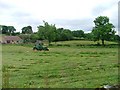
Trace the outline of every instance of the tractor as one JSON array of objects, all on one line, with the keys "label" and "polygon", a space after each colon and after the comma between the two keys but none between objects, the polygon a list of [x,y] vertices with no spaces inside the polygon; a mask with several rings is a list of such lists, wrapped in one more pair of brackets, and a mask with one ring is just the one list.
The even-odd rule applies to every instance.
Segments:
[{"label": "tractor", "polygon": [[49,49],[45,46],[44,46],[41,44],[35,44],[35,47],[34,45],[33,50],[37,50],[40,51],[44,50],[45,51],[49,51]]}]

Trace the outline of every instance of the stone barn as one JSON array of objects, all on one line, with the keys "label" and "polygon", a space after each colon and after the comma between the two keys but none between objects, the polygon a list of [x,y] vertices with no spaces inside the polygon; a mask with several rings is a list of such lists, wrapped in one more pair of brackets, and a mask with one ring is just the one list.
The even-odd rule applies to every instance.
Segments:
[{"label": "stone barn", "polygon": [[23,42],[23,41],[20,37],[16,36],[2,36],[1,40],[0,38],[0,43],[5,44],[18,44]]}]

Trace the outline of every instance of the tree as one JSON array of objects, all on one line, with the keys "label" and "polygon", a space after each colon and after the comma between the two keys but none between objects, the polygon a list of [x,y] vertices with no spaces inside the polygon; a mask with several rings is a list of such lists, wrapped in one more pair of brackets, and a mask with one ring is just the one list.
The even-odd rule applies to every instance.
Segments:
[{"label": "tree", "polygon": [[8,34],[8,27],[4,25],[1,26],[2,34]]},{"label": "tree", "polygon": [[84,36],[85,40],[93,40],[93,34],[91,33],[85,33]]},{"label": "tree", "polygon": [[20,35],[20,32],[15,32],[11,35],[16,36]]},{"label": "tree", "polygon": [[69,29],[63,29],[62,35],[61,35],[64,41],[65,40],[71,40],[73,38],[72,33]]},{"label": "tree", "polygon": [[3,35],[4,34],[9,35],[13,35],[15,33],[16,29],[15,30],[14,26],[10,26],[0,25],[0,29]]},{"label": "tree", "polygon": [[31,34],[30,38],[31,42],[35,43],[37,39],[38,40],[39,39],[38,34],[34,33],[32,34]]},{"label": "tree", "polygon": [[95,25],[95,28],[94,26],[92,32],[94,41],[98,41],[101,40],[102,41],[102,45],[104,45],[104,40],[108,40],[110,38],[114,35],[115,35],[115,31],[114,28],[115,28],[113,24],[111,23],[109,23],[109,18],[105,16],[101,16],[97,17],[94,21]]},{"label": "tree", "polygon": [[49,45],[53,40],[54,42],[56,35],[56,29],[55,25],[56,24],[52,25],[53,24],[49,25],[48,22],[42,21],[44,22],[44,26],[38,26],[38,35],[40,39],[45,39],[49,41]]},{"label": "tree", "polygon": [[59,28],[56,30],[56,36],[55,41],[62,41],[69,40],[73,39],[73,37],[72,33],[69,29]]},{"label": "tree", "polygon": [[27,26],[22,28],[22,33],[25,34],[32,34],[33,33],[32,28],[31,26]]},{"label": "tree", "polygon": [[15,34],[13,33],[17,30],[13,27],[15,26],[8,26],[8,34],[10,35]]},{"label": "tree", "polygon": [[113,41],[117,41],[119,44],[120,40],[120,36],[119,35],[115,35],[113,38]]},{"label": "tree", "polygon": [[78,30],[76,31],[72,31],[73,36],[75,37],[79,37],[80,38],[84,37],[84,31],[82,30]]},{"label": "tree", "polygon": [[63,33],[64,29],[62,28],[58,28],[56,31],[56,36],[55,41],[63,41],[64,40],[62,36],[63,36]]}]

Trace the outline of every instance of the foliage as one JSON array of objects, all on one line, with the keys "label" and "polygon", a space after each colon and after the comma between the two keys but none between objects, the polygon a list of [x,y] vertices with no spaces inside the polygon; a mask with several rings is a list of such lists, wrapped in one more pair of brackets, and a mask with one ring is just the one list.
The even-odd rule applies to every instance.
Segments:
[{"label": "foliage", "polygon": [[10,35],[15,34],[13,33],[17,30],[13,27],[15,26],[8,26],[8,34]]},{"label": "foliage", "polygon": [[30,36],[32,35],[28,34],[20,34],[19,37],[24,41],[22,42],[26,43],[30,42]]},{"label": "foliage", "polygon": [[31,26],[25,26],[27,27],[23,27],[22,30],[22,34],[32,34],[33,33],[32,28]]},{"label": "foliage", "polygon": [[64,40],[62,36],[63,32],[64,29],[62,28],[58,28],[56,32],[56,37],[55,41],[60,41]]},{"label": "foliage", "polygon": [[120,42],[120,36],[118,35],[114,35],[111,40],[114,41]]},{"label": "foliage", "polygon": [[75,30],[77,31],[72,31],[73,36],[76,37],[83,38],[84,36],[84,31],[82,30]]},{"label": "foliage", "polygon": [[[15,35],[20,35],[20,36],[24,41],[25,42],[33,42],[33,43],[37,40],[48,40],[50,45],[51,42],[65,41],[74,40],[91,40],[98,41],[98,43],[101,39],[102,41],[102,45],[104,45],[104,42],[105,40],[110,41],[120,41],[120,36],[116,35],[115,36],[115,32],[114,28],[115,28],[113,24],[109,22],[109,18],[105,16],[100,16],[96,18],[95,17],[94,24],[95,22],[95,27],[93,27],[93,29],[91,33],[84,33],[84,30],[73,30],[75,31],[71,30],[62,28],[56,28],[55,24],[52,24],[54,25],[48,23],[48,22],[43,21],[44,25],[40,25],[36,28],[38,28],[38,31],[35,33],[33,33],[32,26],[27,26],[22,28],[22,33],[18,32],[14,32],[17,30],[13,27],[15,26],[12,26],[0,25],[0,33],[7,35],[12,35],[17,36]],[[26,35],[23,35],[24,34]]]},{"label": "foliage", "polygon": [[94,37],[93,37],[95,42],[96,41],[102,40],[102,45],[104,45],[104,40],[109,40],[115,33],[114,27],[115,28],[113,24],[111,23],[109,23],[109,18],[105,16],[100,16],[98,17],[94,20],[95,26],[92,31]]},{"label": "foliage", "polygon": [[4,25],[1,26],[2,34],[8,34],[8,27]]},{"label": "foliage", "polygon": [[51,25],[53,24],[49,25],[48,22],[42,21],[44,22],[44,26],[38,26],[38,34],[40,39],[44,39],[45,41],[45,39],[49,41],[49,45],[53,40],[54,42],[56,35],[56,29],[55,25]]},{"label": "foliage", "polygon": [[37,33],[34,33],[30,35],[30,39],[32,43],[35,43],[37,39],[38,41],[39,37]]},{"label": "foliage", "polygon": [[73,38],[72,33],[69,29],[64,29],[63,32],[62,36],[64,40],[71,40]]},{"label": "foliage", "polygon": [[55,41],[62,41],[71,40],[73,37],[72,33],[69,29],[59,28],[56,30],[56,37]]},{"label": "foliage", "polygon": [[91,33],[85,33],[84,36],[85,39],[88,40],[93,40],[93,34]]},{"label": "foliage", "polygon": [[0,29],[2,32],[2,34],[11,35],[13,35],[15,33],[16,29],[15,30],[14,26],[10,26],[0,25]]},{"label": "foliage", "polygon": [[20,32],[15,32],[11,35],[16,36],[20,35]]}]

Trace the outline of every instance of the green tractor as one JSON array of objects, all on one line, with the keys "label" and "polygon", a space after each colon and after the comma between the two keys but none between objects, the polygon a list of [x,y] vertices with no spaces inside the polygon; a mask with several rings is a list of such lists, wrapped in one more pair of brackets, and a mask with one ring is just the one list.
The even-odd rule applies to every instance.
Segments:
[{"label": "green tractor", "polygon": [[37,50],[40,51],[44,50],[45,51],[49,51],[49,49],[41,44],[36,44],[33,48],[33,50]]}]

